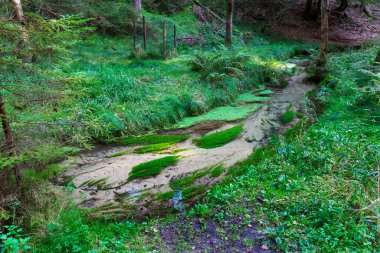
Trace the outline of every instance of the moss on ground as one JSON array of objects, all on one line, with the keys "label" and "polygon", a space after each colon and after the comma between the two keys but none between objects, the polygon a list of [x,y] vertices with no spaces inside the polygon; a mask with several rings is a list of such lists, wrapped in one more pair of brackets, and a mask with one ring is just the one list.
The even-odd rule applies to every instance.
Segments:
[{"label": "moss on ground", "polygon": [[268,101],[269,99],[268,97],[256,96],[251,93],[245,93],[238,96],[237,102],[244,103],[250,103],[261,102]]},{"label": "moss on ground", "polygon": [[123,150],[125,151],[118,152],[114,154],[109,156],[109,158],[113,158],[122,156],[130,153],[132,151],[130,150]]},{"label": "moss on ground", "polygon": [[161,171],[165,169],[167,167],[177,164],[179,160],[179,156],[168,156],[166,157],[157,159],[137,165],[137,166],[133,167],[131,172],[129,175],[128,179],[131,180],[138,178],[143,178],[155,176],[161,173]]},{"label": "moss on ground", "polygon": [[150,145],[154,144],[171,143],[175,144],[186,140],[190,138],[190,136],[188,135],[146,135],[142,136],[134,137],[122,138],[120,139],[116,142],[120,145],[132,146],[137,145]]},{"label": "moss on ground", "polygon": [[170,182],[169,186],[174,190],[183,189],[190,186],[191,185],[198,179],[206,175],[210,172],[210,169],[205,169],[197,172],[186,177]]},{"label": "moss on ground", "polygon": [[225,169],[223,165],[220,165],[216,167],[211,170],[211,176],[215,178],[219,177],[225,170]]},{"label": "moss on ground", "polygon": [[259,104],[251,104],[237,107],[229,106],[219,107],[212,110],[202,115],[194,117],[189,117],[184,119],[174,126],[177,128],[187,128],[199,123],[203,121],[234,121],[245,118],[262,106]]},{"label": "moss on ground", "polygon": [[265,90],[258,92],[258,95],[262,96],[269,95],[273,94],[274,92],[270,90]]},{"label": "moss on ground", "polygon": [[136,153],[140,154],[149,153],[153,153],[161,151],[168,149],[177,143],[173,142],[170,142],[168,143],[161,143],[149,145],[139,148],[133,151]]},{"label": "moss on ground", "polygon": [[206,136],[198,139],[195,139],[194,142],[197,146],[201,148],[210,149],[220,147],[225,145],[233,140],[243,131],[243,127],[242,125],[238,125],[229,129],[212,134]]}]

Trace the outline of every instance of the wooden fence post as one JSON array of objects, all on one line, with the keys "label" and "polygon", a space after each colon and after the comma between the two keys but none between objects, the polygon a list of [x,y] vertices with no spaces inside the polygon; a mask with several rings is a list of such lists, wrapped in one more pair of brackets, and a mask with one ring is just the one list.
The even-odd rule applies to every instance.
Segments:
[{"label": "wooden fence post", "polygon": [[143,36],[144,50],[146,51],[147,47],[147,43],[146,45],[147,39],[147,34],[146,19],[144,15],[143,18]]},{"label": "wooden fence post", "polygon": [[174,41],[174,48],[176,51],[177,45],[177,32],[176,25],[174,25],[173,29],[174,27],[173,43]]},{"label": "wooden fence post", "polygon": [[134,48],[134,51],[136,51],[136,24],[134,20],[133,23],[133,42],[134,46],[133,44]]},{"label": "wooden fence post", "polygon": [[166,36],[167,38],[166,29],[166,21],[163,21],[163,55],[165,59],[166,57],[166,49],[167,51],[166,46]]}]

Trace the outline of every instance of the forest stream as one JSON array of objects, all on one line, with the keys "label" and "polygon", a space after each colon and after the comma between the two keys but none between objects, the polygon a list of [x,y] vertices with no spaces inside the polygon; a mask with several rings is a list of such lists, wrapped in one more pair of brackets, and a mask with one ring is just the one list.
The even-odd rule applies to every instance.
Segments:
[{"label": "forest stream", "polygon": [[[295,66],[294,76],[290,77],[288,85],[284,88],[275,90],[268,101],[264,102],[261,107],[242,120],[233,122],[226,122],[215,124],[217,129],[208,129],[206,134],[218,132],[235,126],[242,125],[244,129],[242,133],[232,141],[221,147],[210,149],[199,148],[192,141],[204,135],[204,131],[186,131],[186,129],[172,130],[162,130],[163,133],[178,134],[190,132],[192,137],[175,145],[172,149],[180,151],[176,154],[180,157],[178,164],[168,167],[157,176],[144,179],[127,180],[133,167],[145,162],[164,157],[169,155],[162,153],[155,154],[151,153],[141,154],[128,153],[118,157],[110,157],[115,153],[127,150],[133,150],[134,147],[101,146],[64,161],[62,165],[69,168],[59,177],[58,181],[63,181],[68,178],[72,179],[75,188],[73,194],[80,206],[87,208],[98,207],[104,213],[112,213],[124,210],[128,207],[137,211],[139,215],[144,215],[156,207],[155,196],[172,190],[169,185],[173,181],[183,178],[196,172],[223,165],[225,171],[216,177],[207,173],[196,179],[193,185],[201,186],[206,188],[220,181],[226,174],[228,168],[250,156],[254,149],[265,145],[271,134],[281,132],[297,124],[297,118],[292,123],[285,125],[281,122],[281,116],[290,108],[296,112],[308,113],[308,100],[305,95],[316,87],[305,83],[306,75],[304,68],[298,60],[294,60]],[[177,192],[173,198],[166,203],[172,207],[178,205],[182,198],[182,194]],[[85,184],[89,182],[102,182],[102,186]]]}]

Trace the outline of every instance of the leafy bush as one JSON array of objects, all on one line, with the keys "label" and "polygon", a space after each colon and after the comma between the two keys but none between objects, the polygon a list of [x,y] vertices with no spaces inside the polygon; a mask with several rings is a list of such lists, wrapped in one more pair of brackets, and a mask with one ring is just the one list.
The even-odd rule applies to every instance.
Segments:
[{"label": "leafy bush", "polygon": [[0,252],[3,253],[15,253],[25,251],[31,248],[28,244],[29,238],[29,237],[24,238],[21,234],[23,229],[13,225],[11,226],[4,226],[2,230],[1,232],[0,230]]}]

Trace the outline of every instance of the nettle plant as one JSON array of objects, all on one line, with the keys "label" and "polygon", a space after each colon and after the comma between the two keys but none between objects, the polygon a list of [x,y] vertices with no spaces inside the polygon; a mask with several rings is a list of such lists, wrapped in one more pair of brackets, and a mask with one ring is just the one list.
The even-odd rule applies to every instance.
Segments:
[{"label": "nettle plant", "polygon": [[4,226],[3,229],[5,231],[0,231],[0,253],[16,253],[20,252],[25,251],[31,248],[28,244],[29,238],[30,237],[22,237],[21,232],[22,234],[22,228],[20,228],[14,225],[10,225],[12,226]]}]

